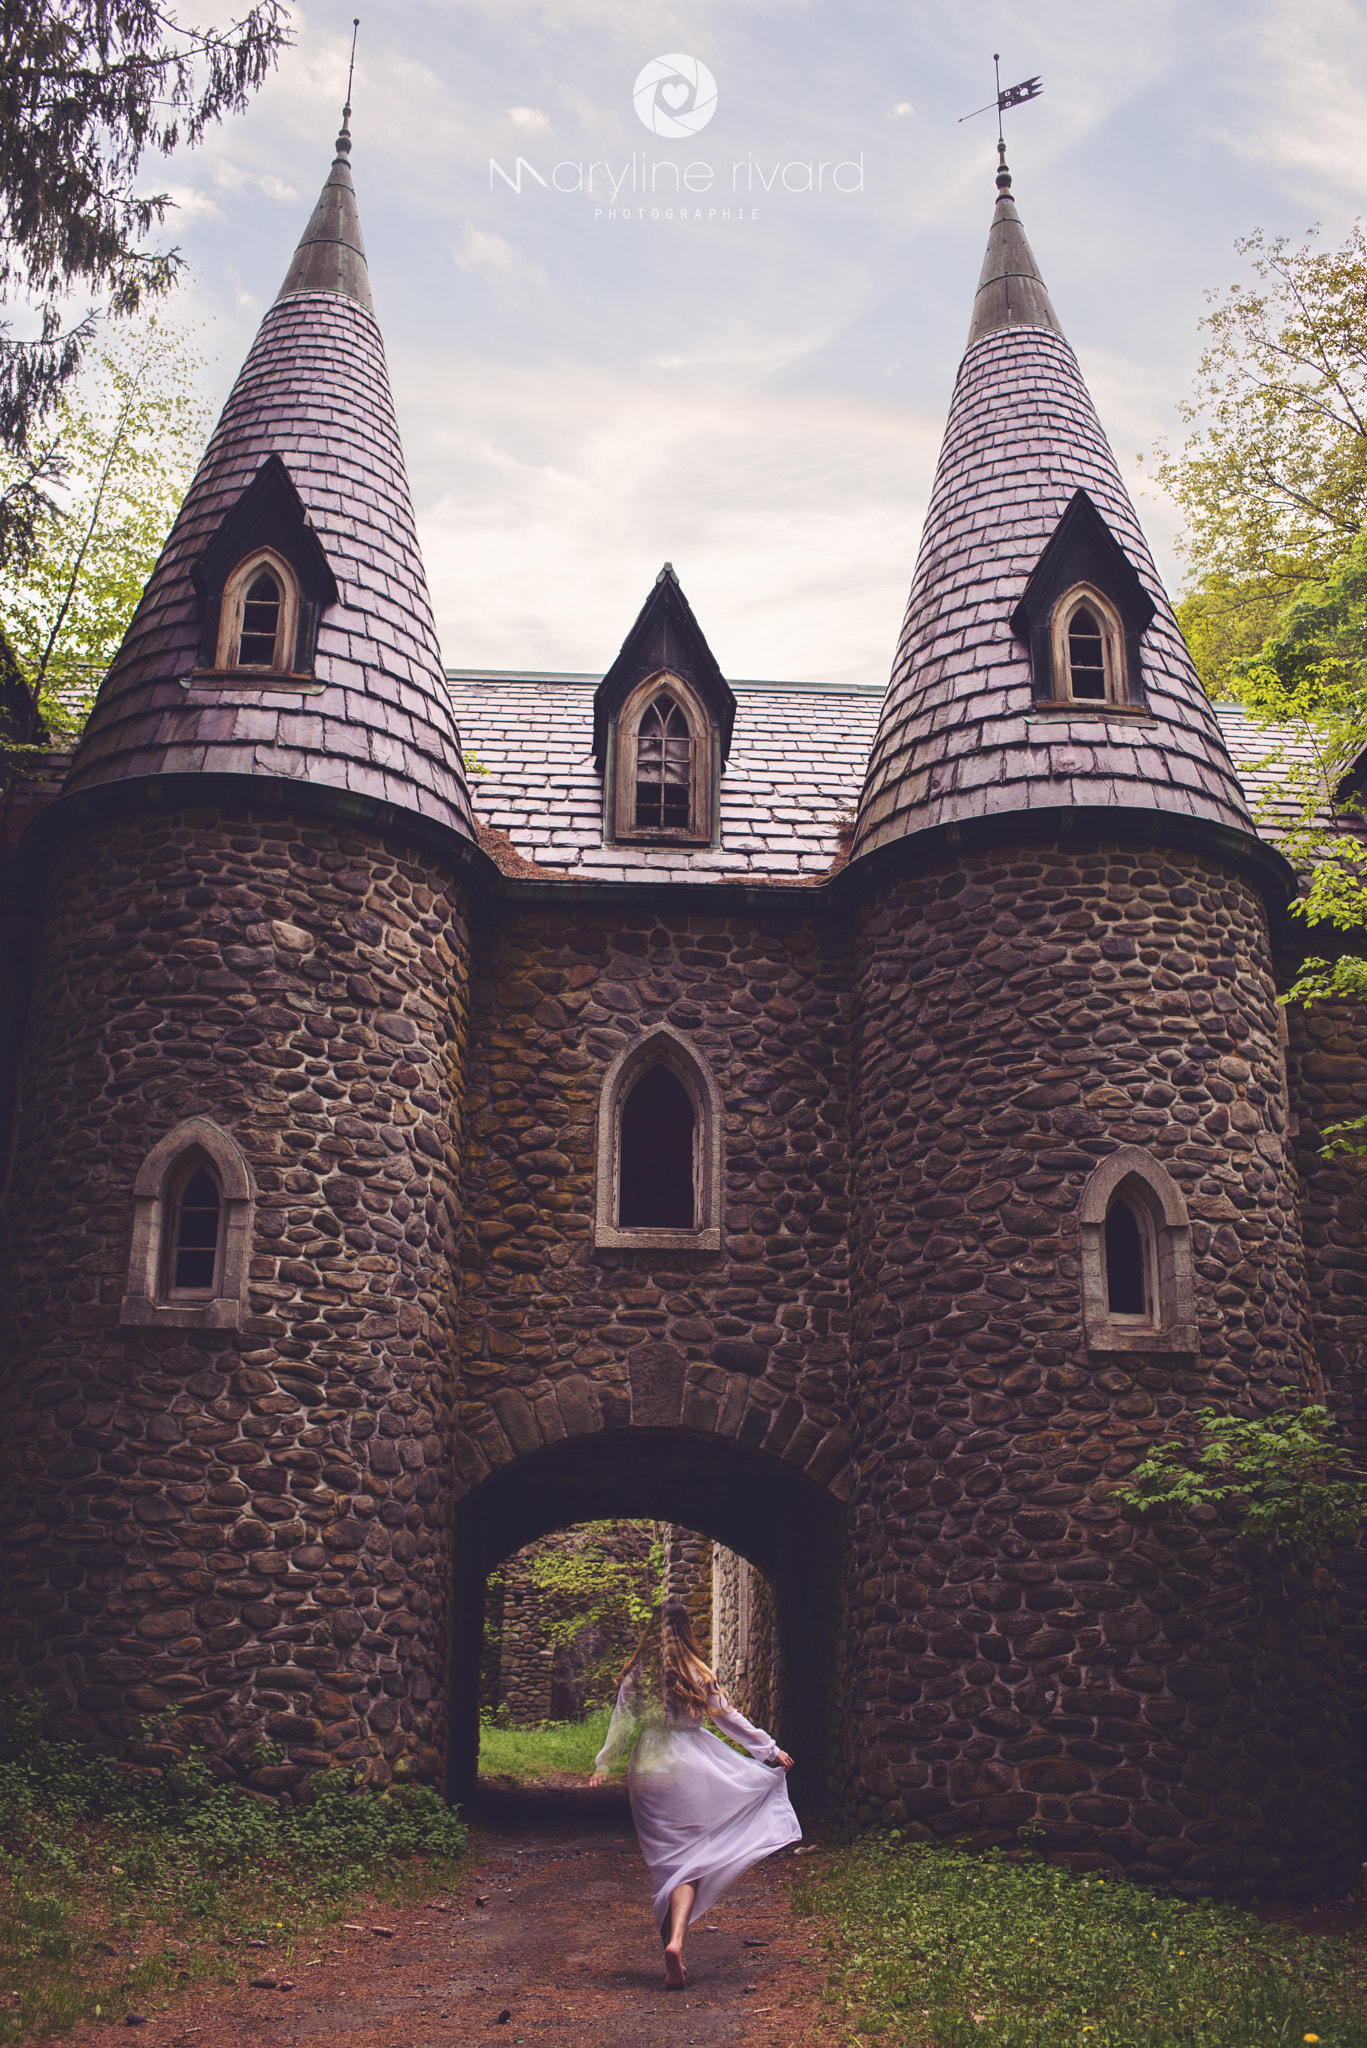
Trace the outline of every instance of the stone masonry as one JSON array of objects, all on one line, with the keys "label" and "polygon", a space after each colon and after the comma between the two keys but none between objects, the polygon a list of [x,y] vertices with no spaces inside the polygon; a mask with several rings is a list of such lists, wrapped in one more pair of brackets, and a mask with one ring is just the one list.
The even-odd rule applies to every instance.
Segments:
[{"label": "stone masonry", "polygon": [[[198,813],[136,819],[71,847],[53,869],[7,1223],[11,1370],[4,1388],[3,1574],[15,1604],[6,1677],[44,1695],[78,1729],[133,1736],[142,1716],[178,1705],[193,1736],[241,1763],[265,1734],[289,1752],[269,1782],[288,1787],[328,1762],[362,1763],[376,1781],[434,1765],[445,1738],[442,1697],[452,1533],[443,1465],[451,1427],[467,916],[451,881],[373,836],[316,832],[285,817]],[[193,1112],[216,1116],[246,1150],[258,1188],[250,1306],[241,1335],[119,1328],[128,1252],[128,1186],[152,1136]]]},{"label": "stone masonry", "polygon": [[[225,1771],[287,1798],[328,1767],[467,1790],[477,1757],[485,1586],[505,1559],[591,1521],[671,1524],[726,1672],[796,1760],[795,1796],[926,1838],[1018,1845],[1199,1895],[1308,1895],[1356,1875],[1350,1774],[1362,1774],[1367,1581],[1358,1549],[1303,1575],[1238,1538],[1232,1519],[1145,1520],[1116,1497],[1136,1461],[1208,1403],[1245,1417],[1325,1396],[1362,1452],[1367,1283],[1362,1171],[1324,1156],[1324,1128],[1359,1107],[1367,1034],[1352,1011],[1281,1019],[1292,870],[1254,824],[1222,721],[1208,705],[999,165],[994,223],[889,690],[727,682],[668,564],[602,680],[442,671],[342,129],[325,192],[262,326],[70,767],[6,792],[0,863],[3,1232],[0,1236],[0,1680],[47,1702],[66,1731],[114,1753],[168,1707]],[[673,1071],[667,1223],[628,1212],[624,1105],[654,1060]],[[1162,1197],[1144,1299],[1109,1302],[1103,1205],[1132,1183]],[[667,700],[686,716],[689,831],[650,812],[644,724]],[[165,1255],[205,1158],[222,1177],[222,1234],[199,1301]],[[234,610],[265,563],[280,605],[269,667]],[[1101,667],[1072,669],[1068,624],[1085,600],[1111,621]],[[468,782],[452,696],[495,772]]]}]

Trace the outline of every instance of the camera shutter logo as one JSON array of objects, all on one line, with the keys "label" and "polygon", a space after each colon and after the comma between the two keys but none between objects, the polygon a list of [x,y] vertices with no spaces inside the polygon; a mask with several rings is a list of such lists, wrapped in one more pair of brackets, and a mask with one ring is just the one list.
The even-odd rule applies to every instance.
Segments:
[{"label": "camera shutter logo", "polygon": [[633,103],[641,122],[657,136],[679,138],[695,135],[711,121],[717,105],[717,85],[711,71],[695,57],[669,53],[649,62],[640,72],[633,88]]}]

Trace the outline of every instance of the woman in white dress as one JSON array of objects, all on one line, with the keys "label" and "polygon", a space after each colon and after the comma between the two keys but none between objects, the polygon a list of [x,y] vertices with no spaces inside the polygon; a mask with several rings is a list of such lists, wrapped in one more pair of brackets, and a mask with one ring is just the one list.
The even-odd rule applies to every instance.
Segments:
[{"label": "woman in white dress", "polygon": [[[786,1775],[794,1760],[729,1705],[710,1668],[702,1661],[686,1605],[673,1598],[657,1609],[623,1675],[608,1733],[590,1782],[599,1786],[630,1750],[629,1787],[633,1819],[652,1883],[653,1909],[665,1946],[666,1981],[672,1989],[687,1984],[682,1954],[686,1930],[753,1863],[800,1839],[801,1831],[787,1794]],[[740,1756],[703,1726],[705,1719],[748,1753]]]}]

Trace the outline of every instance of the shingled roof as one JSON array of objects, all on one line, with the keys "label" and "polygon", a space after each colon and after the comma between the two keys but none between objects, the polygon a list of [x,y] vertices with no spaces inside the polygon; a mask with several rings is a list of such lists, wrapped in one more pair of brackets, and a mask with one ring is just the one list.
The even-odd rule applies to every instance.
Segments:
[{"label": "shingled roof", "polygon": [[[1010,197],[1005,165],[970,341],[959,372],[891,682],[861,804],[855,857],[927,829],[1023,811],[1089,807],[1173,812],[1248,833],[1251,824],[1214,713],[1199,683],[1077,362],[1060,330]],[[1035,703],[1028,645],[1013,632],[1012,619],[1051,536],[1081,490],[1133,568],[1155,612],[1141,639],[1146,706],[1043,709]]]},{"label": "shingled roof", "polygon": [[[446,692],[379,328],[373,315],[344,126],[330,175],[276,301],[266,315],[95,707],[66,786],[67,794],[132,779],[194,774],[268,779],[344,791],[472,839],[459,736]],[[287,501],[336,598],[321,614],[312,679],[291,687],[249,675],[205,675],[202,662],[203,606],[194,573],[227,520],[253,486]]]},{"label": "shingled roof", "polygon": [[[877,686],[738,681],[733,751],[721,781],[722,834],[719,848],[604,845],[602,780],[592,756],[595,674],[449,670],[447,681],[461,729],[480,769],[469,785],[480,835],[505,871],[531,880],[734,883],[769,886],[820,881],[842,862],[851,818],[879,726],[883,696]],[[1259,728],[1235,705],[1212,707],[1264,839],[1272,843],[1299,820],[1299,806],[1283,799],[1283,763],[1302,758],[1308,743],[1290,727]]]},{"label": "shingled roof", "polygon": [[482,771],[470,779],[475,815],[481,824],[504,835],[517,855],[556,876],[583,881],[797,883],[823,878],[843,852],[842,827],[852,820],[881,701],[878,687],[735,682],[736,712],[732,747],[720,783],[721,843],[718,847],[604,844],[603,779],[593,760],[595,674],[546,674],[448,670],[448,683],[462,732]]}]

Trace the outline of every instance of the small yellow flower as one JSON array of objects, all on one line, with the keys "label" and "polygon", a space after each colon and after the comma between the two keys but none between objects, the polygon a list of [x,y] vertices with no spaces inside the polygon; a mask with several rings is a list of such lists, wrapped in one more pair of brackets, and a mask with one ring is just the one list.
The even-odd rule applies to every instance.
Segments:
[{"label": "small yellow flower", "polygon": [[1303,2036],[1303,2042],[1313,2044],[1320,2042],[1320,2037],[1315,2033],[1308,2033]]}]

